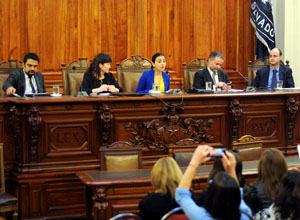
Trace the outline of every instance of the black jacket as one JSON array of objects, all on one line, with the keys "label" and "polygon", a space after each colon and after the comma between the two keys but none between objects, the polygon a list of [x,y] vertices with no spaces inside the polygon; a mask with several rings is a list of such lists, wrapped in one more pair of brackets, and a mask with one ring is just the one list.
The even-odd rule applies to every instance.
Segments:
[{"label": "black jacket", "polygon": [[[6,91],[7,89],[8,88],[12,86],[13,87],[16,89],[16,93],[21,96],[23,96],[25,92],[25,80],[24,71],[22,70],[18,70],[20,71],[10,73],[10,74],[7,79],[7,80],[3,86],[3,90]],[[46,92],[44,84],[44,79],[43,75],[39,72],[36,72],[35,75],[34,75],[37,86],[37,92],[40,93],[44,93]]]},{"label": "black jacket", "polygon": [[113,85],[120,90],[118,91],[120,92],[124,91],[123,90],[118,84],[113,75],[111,74],[113,73],[106,73],[102,83],[101,82],[101,81],[94,77],[92,73],[86,72],[84,75],[84,77],[81,86],[83,91],[85,91],[89,94],[92,93],[92,90],[101,86],[101,84]]},{"label": "black jacket", "polygon": [[270,196],[265,192],[264,187],[264,183],[260,181],[257,181],[244,188],[244,200],[248,206],[252,209],[253,215],[259,211],[265,208],[268,208],[273,202]]},{"label": "black jacket", "polygon": [[[193,88],[196,89],[205,89],[205,83],[208,82],[212,82],[213,85],[213,80],[210,73],[209,72],[207,68],[204,69],[195,73],[194,80]],[[219,82],[230,83],[227,73],[222,71],[223,70],[218,70],[218,78]]]}]

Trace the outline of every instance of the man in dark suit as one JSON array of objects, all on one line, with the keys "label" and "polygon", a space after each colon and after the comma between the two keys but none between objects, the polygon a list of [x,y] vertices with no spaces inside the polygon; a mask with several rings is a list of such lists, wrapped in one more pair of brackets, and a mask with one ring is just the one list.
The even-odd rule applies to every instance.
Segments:
[{"label": "man in dark suit", "polygon": [[292,71],[288,66],[280,65],[280,62],[282,58],[282,53],[280,49],[278,48],[273,48],[270,52],[269,57],[269,61],[270,65],[261,69],[258,70],[255,78],[251,85],[260,88],[265,88],[272,89],[277,87],[277,82],[281,79],[283,83],[282,86],[284,88],[292,88],[295,86],[292,74]]},{"label": "man in dark suit", "polygon": [[34,93],[42,93],[46,92],[44,84],[44,79],[43,75],[39,72],[37,72],[37,68],[39,63],[39,56],[34,53],[28,53],[24,56],[23,63],[23,69],[16,72],[12,72],[7,79],[7,80],[3,86],[3,89],[8,96],[11,95],[17,94],[21,96],[25,94]]},{"label": "man in dark suit", "polygon": [[230,81],[229,81],[227,73],[221,70],[224,61],[224,57],[223,54],[217,51],[213,51],[210,55],[208,59],[208,61],[207,68],[204,69],[195,73],[194,80],[193,88],[196,89],[205,89],[206,85],[205,87],[206,82],[212,82],[212,85],[214,85],[216,89],[220,88],[226,90],[231,89]]}]

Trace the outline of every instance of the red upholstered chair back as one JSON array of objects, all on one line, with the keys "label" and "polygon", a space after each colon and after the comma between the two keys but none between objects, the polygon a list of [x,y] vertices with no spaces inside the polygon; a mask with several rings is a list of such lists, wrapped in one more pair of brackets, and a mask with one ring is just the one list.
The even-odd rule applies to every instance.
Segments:
[{"label": "red upholstered chair back", "polygon": [[167,219],[170,220],[189,220],[187,216],[185,215],[187,214],[175,214],[171,216]]},{"label": "red upholstered chair back", "polygon": [[171,210],[162,217],[161,220],[188,220],[187,216],[183,213],[183,211],[181,207],[177,207]]},{"label": "red upholstered chair back", "polygon": [[141,219],[138,215],[131,213],[122,213],[120,214],[119,214],[109,219],[110,220],[126,220],[124,219],[129,220],[141,220]]}]

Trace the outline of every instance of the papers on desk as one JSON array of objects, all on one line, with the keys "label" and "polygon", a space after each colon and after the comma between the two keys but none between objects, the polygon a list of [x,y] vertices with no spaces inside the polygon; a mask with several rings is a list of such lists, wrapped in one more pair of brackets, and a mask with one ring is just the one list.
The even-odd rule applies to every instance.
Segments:
[{"label": "papers on desk", "polygon": [[226,91],[230,92],[244,92],[244,90],[238,89],[231,89]]},{"label": "papers on desk", "polygon": [[46,96],[50,96],[50,94],[48,93],[27,93],[23,95],[26,97],[33,97]]},{"label": "papers on desk", "polygon": [[50,94],[50,96],[55,97],[61,97],[63,95],[61,94]]},{"label": "papers on desk", "polygon": [[98,96],[111,96],[111,93],[107,92],[101,92],[99,93],[90,93],[90,96],[95,96],[93,97]]},{"label": "papers on desk", "polygon": [[275,88],[275,90],[283,91],[286,90],[300,90],[300,88],[298,87],[294,87],[296,88]]},{"label": "papers on desk", "polygon": [[161,92],[159,91],[153,91],[149,92],[149,94],[161,94]]}]

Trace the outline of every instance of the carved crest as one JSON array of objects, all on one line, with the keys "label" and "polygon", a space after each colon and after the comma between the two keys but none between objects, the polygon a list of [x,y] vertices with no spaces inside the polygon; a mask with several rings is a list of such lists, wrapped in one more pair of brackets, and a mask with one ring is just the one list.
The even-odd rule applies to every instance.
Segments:
[{"label": "carved crest", "polygon": [[143,58],[139,55],[133,55],[130,57],[123,61],[121,65],[123,69],[133,69],[137,68],[146,69],[150,69],[152,65],[151,61],[149,59],[145,58]]},{"label": "carved crest", "polygon": [[196,120],[191,118],[180,118],[179,114],[183,113],[183,108],[178,106],[172,105],[168,105],[167,107],[163,107],[160,111],[160,113],[165,115],[164,119],[154,119],[150,121],[133,123],[134,122],[129,122],[126,126],[126,130],[130,130],[132,137],[128,140],[132,143],[136,145],[141,145],[149,148],[150,149],[160,149],[167,150],[171,144],[173,145],[184,139],[191,139],[198,143],[208,142],[212,142],[213,138],[212,136],[208,135],[208,130],[212,127],[214,123],[214,119],[200,119]]}]

